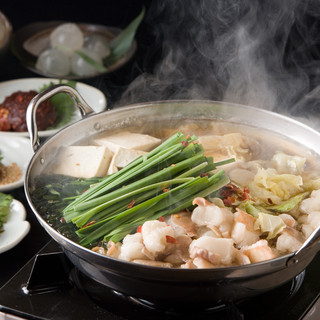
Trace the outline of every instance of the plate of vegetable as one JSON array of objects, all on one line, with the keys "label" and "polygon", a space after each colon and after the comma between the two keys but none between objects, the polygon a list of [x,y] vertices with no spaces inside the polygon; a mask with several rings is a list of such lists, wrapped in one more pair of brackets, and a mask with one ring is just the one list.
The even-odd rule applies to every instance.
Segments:
[{"label": "plate of vegetable", "polygon": [[22,203],[14,198],[9,194],[0,193],[0,253],[2,253],[9,250],[18,244],[28,233],[30,229],[30,225],[28,221],[26,221],[26,211]]},{"label": "plate of vegetable", "polygon": [[14,34],[12,44],[12,51],[25,67],[34,72],[43,76],[50,77],[62,77],[66,79],[82,79],[89,78],[112,72],[121,67],[130,60],[136,51],[137,47],[135,39],[136,31],[140,24],[145,14],[145,9],[142,9],[141,13],[128,25],[123,29],[109,26],[85,23],[75,23],[68,21],[52,21],[33,23],[22,28]]},{"label": "plate of vegetable", "polygon": [[[64,80],[53,78],[26,78],[0,82],[0,133],[4,133],[11,136],[20,136],[29,137],[25,120],[26,110],[29,103],[34,96],[40,92],[56,84],[64,84],[69,85],[78,91],[84,99],[93,108],[96,113],[103,111],[106,107],[107,103],[106,98],[102,91],[92,86],[72,80]],[[79,111],[75,107],[74,102],[71,97],[64,93],[59,93],[51,98],[48,103],[41,104],[37,110],[36,119],[40,130],[39,137],[47,137],[52,135],[58,130],[64,126],[81,118]]]}]

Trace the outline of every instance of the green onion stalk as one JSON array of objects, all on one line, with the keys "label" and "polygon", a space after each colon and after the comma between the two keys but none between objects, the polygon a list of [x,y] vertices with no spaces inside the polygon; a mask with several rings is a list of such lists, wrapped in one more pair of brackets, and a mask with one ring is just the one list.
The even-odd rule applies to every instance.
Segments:
[{"label": "green onion stalk", "polygon": [[93,246],[102,239],[106,240],[119,241],[127,234],[135,231],[138,226],[149,220],[157,219],[162,216],[166,216],[192,207],[192,202],[195,197],[205,197],[217,191],[230,182],[223,170],[217,170],[218,166],[235,161],[231,159],[216,164],[212,157],[206,157],[202,146],[196,142],[197,136],[185,136],[182,132],[178,132],[150,152],[134,160],[121,170],[102,179],[90,187],[87,191],[73,199],[63,211],[63,217],[67,223],[73,223],[77,228],[76,233],[80,240],[80,244],[86,246]]}]

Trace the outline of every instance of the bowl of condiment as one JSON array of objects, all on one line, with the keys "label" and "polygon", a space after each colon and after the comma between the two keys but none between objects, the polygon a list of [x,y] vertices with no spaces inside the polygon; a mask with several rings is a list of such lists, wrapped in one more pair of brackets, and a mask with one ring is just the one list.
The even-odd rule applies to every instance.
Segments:
[{"label": "bowl of condiment", "polygon": [[[29,103],[35,95],[49,87],[58,84],[66,84],[78,90],[85,100],[91,104],[96,112],[101,112],[106,108],[107,102],[104,93],[100,90],[94,87],[81,82],[70,80],[65,80],[54,78],[24,78],[0,82],[0,133],[6,133],[12,136],[28,136],[26,121],[26,110]],[[74,105],[74,101],[69,96],[58,94],[50,100],[41,105],[37,113],[37,124],[38,122],[41,137],[48,137],[64,126],[80,119],[80,115],[77,109]]]},{"label": "bowl of condiment", "polygon": [[0,192],[6,192],[23,186],[24,179],[28,164],[33,154],[30,141],[28,138],[16,136],[9,136],[3,133],[0,133]]}]

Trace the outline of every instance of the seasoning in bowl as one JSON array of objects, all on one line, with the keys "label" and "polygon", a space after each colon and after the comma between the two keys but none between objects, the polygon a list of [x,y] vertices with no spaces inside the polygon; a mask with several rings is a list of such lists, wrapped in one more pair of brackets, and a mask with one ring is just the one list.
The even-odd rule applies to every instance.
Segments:
[{"label": "seasoning in bowl", "polygon": [[11,163],[11,164],[7,166],[2,163],[1,160],[2,162],[1,149],[0,151],[0,185],[3,185],[12,183],[18,181],[22,176],[22,172],[19,166],[15,163]]}]

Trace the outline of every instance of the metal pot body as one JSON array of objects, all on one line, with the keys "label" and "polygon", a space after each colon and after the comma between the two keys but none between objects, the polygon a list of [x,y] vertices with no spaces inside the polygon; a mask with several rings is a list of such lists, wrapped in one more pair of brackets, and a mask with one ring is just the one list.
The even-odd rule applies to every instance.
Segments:
[{"label": "metal pot body", "polygon": [[152,122],[152,126],[163,126],[164,123],[173,122],[178,125],[187,120],[197,121],[213,119],[254,127],[258,130],[262,128],[286,137],[308,147],[312,153],[320,155],[320,135],[314,130],[298,122],[278,114],[246,106],[208,101],[164,101],[120,108],[98,114],[84,113],[82,120],[64,128],[47,140],[39,147],[31,160],[26,174],[25,185],[25,192],[30,205],[39,222],[57,243],[58,242],[74,265],[84,274],[103,285],[128,295],[165,305],[179,305],[190,306],[199,305],[211,306],[252,296],[270,290],[287,282],[303,271],[312,260],[319,249],[319,240],[314,243],[299,256],[291,254],[265,262],[250,265],[224,268],[191,270],[185,269],[170,269],[146,266],[127,262],[101,255],[81,246],[60,234],[50,226],[39,214],[33,204],[30,195],[33,188],[35,177],[42,173],[46,166],[54,157],[61,146],[71,145],[106,130],[110,132],[114,130],[138,127]]}]

